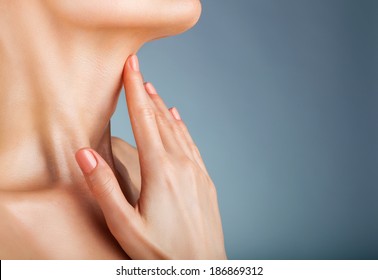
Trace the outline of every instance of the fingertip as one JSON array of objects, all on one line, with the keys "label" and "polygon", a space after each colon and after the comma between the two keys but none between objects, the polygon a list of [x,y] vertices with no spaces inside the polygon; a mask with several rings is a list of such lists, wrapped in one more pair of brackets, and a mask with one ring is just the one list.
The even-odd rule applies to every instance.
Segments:
[{"label": "fingertip", "polygon": [[142,74],[140,71],[138,59],[136,55],[130,55],[126,61],[123,72],[123,82],[125,89],[129,87],[140,86],[139,84],[143,84],[144,79]]},{"label": "fingertip", "polygon": [[133,54],[129,56],[126,63],[129,70],[130,70],[134,72],[138,72],[140,71],[139,62],[137,55]]},{"label": "fingertip", "polygon": [[140,74],[139,60],[138,59],[136,55],[132,54],[126,59],[123,71],[123,78],[124,82],[128,79],[132,77],[136,77],[135,73],[136,74]]},{"label": "fingertip", "polygon": [[153,83],[147,82],[144,84],[146,92],[151,95],[156,95],[157,93],[157,92],[155,88],[152,84]]},{"label": "fingertip", "polygon": [[84,174],[89,174],[96,168],[98,163],[96,158],[93,152],[88,148],[82,148],[75,153],[75,158],[80,168]]},{"label": "fingertip", "polygon": [[174,118],[179,121],[180,121],[182,120],[180,115],[176,107],[173,107],[169,109],[169,110]]}]

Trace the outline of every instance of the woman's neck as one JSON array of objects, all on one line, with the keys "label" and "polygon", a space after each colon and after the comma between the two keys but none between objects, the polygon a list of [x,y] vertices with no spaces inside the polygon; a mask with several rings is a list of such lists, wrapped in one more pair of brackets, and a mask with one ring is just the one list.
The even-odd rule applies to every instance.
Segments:
[{"label": "woman's neck", "polygon": [[[112,163],[109,120],[115,109],[121,86],[121,76],[125,60],[129,54],[134,53],[142,44],[144,40],[137,36],[135,32],[119,32],[115,30],[111,33],[91,30],[77,30],[67,25],[57,27],[47,13],[37,9],[28,11],[29,16],[7,16],[0,19],[0,175],[2,180],[0,189],[25,190],[60,184],[71,185],[81,181],[82,177],[74,159],[74,154],[79,148],[89,146],[100,151],[111,165]],[[26,18],[33,18],[33,22],[28,22]],[[31,17],[29,13],[38,13]]]}]

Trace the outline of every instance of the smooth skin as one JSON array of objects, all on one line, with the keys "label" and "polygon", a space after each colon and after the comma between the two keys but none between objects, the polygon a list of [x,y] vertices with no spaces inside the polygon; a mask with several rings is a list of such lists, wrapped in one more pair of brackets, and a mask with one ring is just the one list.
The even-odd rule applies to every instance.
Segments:
[{"label": "smooth skin", "polygon": [[[110,2],[106,0],[0,0],[0,230],[0,259],[124,259],[129,257],[108,229],[102,210],[89,188],[75,159],[75,152],[84,147],[90,147],[100,155],[115,175],[125,197],[134,206],[142,203],[139,199],[141,186],[145,186],[141,172],[141,162],[145,160],[137,149],[120,139],[111,137],[110,119],[116,107],[122,84],[125,61],[131,54],[135,54],[145,43],[163,37],[175,35],[190,29],[198,20],[201,12],[200,0],[115,0]],[[165,247],[154,243],[160,251],[160,257],[172,257]],[[135,230],[133,237],[142,236],[156,242],[156,236],[144,235]],[[159,199],[154,199],[149,206],[142,209],[155,209],[154,203],[158,203]],[[198,242],[202,242],[205,235],[210,236],[209,232],[198,235]],[[205,258],[205,254],[192,257]],[[155,227],[149,223],[150,229]],[[120,226],[124,224],[120,219]]]},{"label": "smooth skin", "polygon": [[226,259],[224,243],[215,187],[207,171],[201,156],[176,108],[167,109],[163,101],[150,83],[143,84],[143,80],[139,69],[137,57],[133,54],[126,62],[124,73],[124,83],[129,114],[136,142],[140,165],[141,181],[141,192],[135,206],[131,205],[125,198],[116,178],[111,169],[97,152],[91,149],[81,149],[76,154],[76,158],[83,172],[87,182],[103,212],[110,230],[127,254],[134,259]]}]

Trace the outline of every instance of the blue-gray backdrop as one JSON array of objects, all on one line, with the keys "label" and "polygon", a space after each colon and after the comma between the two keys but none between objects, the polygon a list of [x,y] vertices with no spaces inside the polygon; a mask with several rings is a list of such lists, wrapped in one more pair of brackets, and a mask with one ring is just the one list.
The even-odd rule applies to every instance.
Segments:
[{"label": "blue-gray backdrop", "polygon": [[[378,19],[377,1],[351,0],[224,0],[205,0],[203,4],[203,12],[199,23],[187,33],[147,44],[139,53],[142,69],[146,79],[153,82],[168,106],[177,106],[200,150],[210,173],[217,187],[228,256],[232,259],[378,259],[378,77],[377,73]],[[112,122],[113,133],[135,144],[122,94]]]}]

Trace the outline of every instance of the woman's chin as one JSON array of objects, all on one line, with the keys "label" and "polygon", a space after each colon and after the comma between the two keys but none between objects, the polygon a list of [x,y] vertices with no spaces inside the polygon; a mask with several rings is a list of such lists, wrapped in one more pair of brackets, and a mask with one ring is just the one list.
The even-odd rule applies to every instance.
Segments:
[{"label": "woman's chin", "polygon": [[58,21],[70,23],[70,26],[92,30],[106,30],[107,28],[112,32],[115,30],[128,32],[131,30],[137,31],[137,33],[142,34],[147,38],[152,39],[180,34],[192,28],[198,21],[200,17],[202,8],[200,0],[158,0],[154,1],[148,0],[119,0],[114,2],[114,5],[110,5],[107,0],[100,0],[95,2],[87,0],[73,1],[75,0],[46,0],[43,5],[54,19]]},{"label": "woman's chin", "polygon": [[183,11],[179,17],[177,19],[178,23],[178,27],[177,32],[180,33],[184,32],[190,29],[194,26],[196,25],[200,18],[202,10],[201,2],[198,0],[189,0],[187,1],[188,3],[186,9],[183,9]]},{"label": "woman's chin", "polygon": [[199,19],[201,14],[202,8],[200,0],[183,0],[178,2],[179,6],[175,7],[170,7],[164,14],[166,15],[160,19],[160,22],[152,25],[151,28],[156,30],[154,39],[164,37],[170,36],[177,35],[186,31],[190,29],[195,26]]}]

